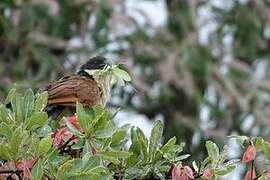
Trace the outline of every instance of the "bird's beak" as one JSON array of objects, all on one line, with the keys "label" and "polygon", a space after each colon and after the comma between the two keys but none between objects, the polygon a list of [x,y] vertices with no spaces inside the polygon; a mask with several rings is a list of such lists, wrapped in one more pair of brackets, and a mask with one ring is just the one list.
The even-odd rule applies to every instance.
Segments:
[{"label": "bird's beak", "polygon": [[95,72],[99,71],[94,69],[95,70],[89,70],[85,69],[84,71],[91,76],[95,74],[97,73]]}]

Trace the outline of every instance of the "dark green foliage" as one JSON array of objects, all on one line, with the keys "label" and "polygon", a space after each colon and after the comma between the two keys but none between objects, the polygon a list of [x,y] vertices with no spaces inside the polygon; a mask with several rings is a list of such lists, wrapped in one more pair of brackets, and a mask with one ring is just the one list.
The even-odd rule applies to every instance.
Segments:
[{"label": "dark green foliage", "polygon": [[[245,2],[234,0],[219,1],[224,5],[218,6],[213,1],[195,0],[166,0],[164,7],[167,15],[167,20],[158,26],[153,26],[152,22],[140,10],[134,10],[138,16],[146,22],[142,24],[135,18],[130,16],[130,9],[125,5],[127,1],[95,0],[87,1],[83,0],[33,1],[0,0],[0,99],[4,99],[12,85],[16,83],[17,90],[22,92],[30,87],[36,90],[45,86],[49,81],[57,79],[74,72],[76,67],[95,54],[108,55],[113,60],[120,60],[132,76],[135,92],[129,88],[120,88],[116,86],[112,93],[112,97],[119,96],[121,101],[111,105],[143,114],[151,120],[161,116],[164,120],[164,139],[168,140],[175,136],[180,141],[187,142],[185,152],[190,153],[194,156],[201,157],[208,153],[204,148],[204,141],[211,138],[218,144],[224,144],[227,134],[236,133],[257,136],[269,137],[268,105],[269,101],[269,59],[270,55],[269,26],[269,0],[249,0]],[[20,96],[11,100],[12,92],[4,104],[0,106],[0,117],[4,123],[0,128],[5,129],[1,133],[12,139],[12,132],[17,129],[8,124],[14,117],[6,116],[11,112],[4,107],[9,101],[17,121],[23,124],[22,128],[26,128],[32,132],[39,132],[39,138],[43,137],[59,126],[53,122],[47,122],[47,116],[42,112],[45,96],[41,96],[40,103],[34,103],[30,90],[24,96]],[[119,150],[125,142],[126,132],[129,127],[125,126],[117,130],[101,131],[112,124],[105,124],[108,115],[106,112],[103,119],[97,119],[97,123],[102,122],[103,126],[97,127],[95,123],[84,127],[87,132],[87,136],[93,135],[107,140],[100,146],[105,149],[111,147]],[[141,135],[132,135],[135,144],[143,148],[142,153],[133,144],[136,156],[147,156],[148,141]],[[73,146],[74,150],[83,147],[85,151],[89,150],[90,144],[82,138]],[[202,35],[208,27],[211,31],[206,42],[201,42]],[[242,127],[249,119],[254,119],[254,124],[246,129]],[[68,126],[76,136],[84,136],[73,127],[67,122]],[[93,119],[96,112],[86,110],[86,118]],[[4,145],[3,152],[7,158],[9,149]],[[53,164],[51,170],[57,174],[57,165]],[[140,134],[138,128],[133,128],[134,133]],[[97,138],[92,144],[98,144],[101,140]],[[40,124],[33,122],[39,116]],[[35,142],[37,138],[27,139]],[[110,159],[117,163],[118,159]],[[81,123],[85,121],[82,116]],[[45,128],[39,129],[45,124]],[[132,165],[132,157],[129,161]],[[51,152],[53,157],[55,152]],[[59,162],[64,160],[60,158]]]}]

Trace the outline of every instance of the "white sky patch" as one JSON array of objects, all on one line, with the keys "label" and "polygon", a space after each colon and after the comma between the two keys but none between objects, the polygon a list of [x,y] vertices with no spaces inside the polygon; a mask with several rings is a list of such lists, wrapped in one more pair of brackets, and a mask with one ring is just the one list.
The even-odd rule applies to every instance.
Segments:
[{"label": "white sky patch", "polygon": [[266,72],[268,67],[268,60],[264,60],[264,62],[261,58],[260,60],[257,60],[255,64],[255,72],[253,74],[253,79],[255,82],[259,80],[261,80],[266,76]]},{"label": "white sky patch", "polygon": [[133,126],[139,127],[144,133],[147,138],[149,138],[151,133],[151,130],[153,126],[153,122],[148,120],[148,118],[144,115],[136,113],[125,111],[119,111],[115,118],[115,122],[116,122],[118,126],[122,126],[126,124],[130,124]]},{"label": "white sky patch", "polygon": [[217,28],[217,24],[214,20],[213,22],[213,17],[211,9],[209,5],[205,5],[207,6],[202,6],[198,8],[197,13],[199,18],[196,20],[198,21],[197,23],[199,27],[200,27],[198,32],[199,34],[199,36],[198,36],[200,44],[205,45],[207,45],[209,41],[209,37],[213,31]]},{"label": "white sky patch", "polygon": [[142,26],[145,25],[146,21],[144,15],[146,15],[149,20],[149,22],[152,26],[157,27],[165,25],[167,21],[167,16],[166,5],[164,1],[164,0],[149,1],[137,0],[127,0],[126,2],[126,6],[128,15],[132,17],[136,20],[138,24]]},{"label": "white sky patch", "polygon": [[254,116],[250,115],[249,115],[244,119],[244,123],[243,121],[241,128],[243,131],[247,131],[251,129],[255,120]]}]

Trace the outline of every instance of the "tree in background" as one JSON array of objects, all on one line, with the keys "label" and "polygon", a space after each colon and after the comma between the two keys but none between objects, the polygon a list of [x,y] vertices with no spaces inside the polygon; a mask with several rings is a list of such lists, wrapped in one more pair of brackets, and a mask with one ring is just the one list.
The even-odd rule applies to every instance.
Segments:
[{"label": "tree in background", "polygon": [[[165,119],[165,139],[176,135],[180,141],[185,141],[193,155],[202,155],[204,146],[203,140],[212,138],[221,145],[227,136],[233,133],[269,137],[269,93],[270,87],[269,74],[270,2],[266,0],[262,1],[252,0],[243,1],[230,0],[219,3],[215,1],[193,0],[166,0],[167,23],[160,27],[153,26],[141,9],[133,9],[145,19],[145,24],[140,24],[135,17],[130,16],[125,1],[117,0],[103,0],[99,1],[91,0],[31,0],[27,1],[5,0],[0,2],[0,85],[2,98],[15,81],[23,88],[34,87],[38,88],[50,80],[74,71],[75,67],[90,56],[98,53],[112,56],[123,61],[125,67],[129,70],[133,77],[133,84],[137,91],[130,91],[130,88],[115,89],[113,96],[122,96],[122,102],[116,104],[112,101],[112,105],[120,106],[144,114],[151,120],[160,115]],[[210,33],[206,41],[201,41],[202,35],[206,28]],[[203,12],[207,12],[207,16],[202,16]]]}]

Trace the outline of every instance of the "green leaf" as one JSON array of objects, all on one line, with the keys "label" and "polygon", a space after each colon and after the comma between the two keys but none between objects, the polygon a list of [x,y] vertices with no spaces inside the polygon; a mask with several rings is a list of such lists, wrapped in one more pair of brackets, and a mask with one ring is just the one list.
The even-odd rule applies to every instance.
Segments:
[{"label": "green leaf", "polygon": [[87,138],[82,138],[85,139],[83,150],[83,153],[84,155],[91,152],[93,155],[92,151],[89,141]]},{"label": "green leaf", "polygon": [[108,156],[116,158],[127,158],[131,156],[132,154],[132,153],[125,151],[100,151],[99,153],[102,155]]},{"label": "green leaf", "polygon": [[26,129],[30,130],[34,130],[40,127],[43,127],[46,123],[48,119],[48,117],[47,113],[43,112],[37,112],[35,113],[31,116],[31,117],[27,119],[26,125]]},{"label": "green leaf", "polygon": [[104,155],[102,156],[104,159],[105,160],[112,163],[117,165],[121,163],[120,162],[117,158],[110,156]]},{"label": "green leaf", "polygon": [[265,143],[263,138],[259,137],[256,139],[255,145],[257,153],[258,152],[262,150],[263,150],[264,146],[264,142]]},{"label": "green leaf", "polygon": [[210,157],[213,164],[216,164],[218,162],[219,158],[219,150],[216,144],[210,141],[207,141],[206,144],[207,151],[209,156]]},{"label": "green leaf", "polygon": [[21,133],[21,129],[17,128],[19,129],[16,129],[12,135],[10,143],[10,154],[15,162],[18,159],[20,146],[22,140]]},{"label": "green leaf", "polygon": [[[98,109],[102,111],[98,113],[99,114],[95,113],[96,115],[94,119],[92,120],[92,124],[93,126],[97,125],[98,127],[99,122],[103,119],[107,117],[107,112],[103,109]],[[100,106],[98,106],[94,108],[96,112],[98,110],[96,109]]]},{"label": "green leaf", "polygon": [[8,124],[9,124],[12,119],[11,119],[7,108],[2,104],[0,106],[0,120]]},{"label": "green leaf", "polygon": [[76,162],[81,161],[80,159],[72,159],[70,160],[69,160],[64,163],[59,167],[58,172],[57,179],[63,179],[64,175],[65,177],[66,172],[69,172],[72,167]]},{"label": "green leaf", "polygon": [[127,133],[126,130],[125,130],[122,129],[118,130],[113,134],[111,142],[111,146],[118,145],[121,141],[125,139]]},{"label": "green leaf", "polygon": [[140,149],[141,149],[139,141],[137,132],[135,127],[132,127],[131,130],[131,137],[132,143],[129,149],[129,151],[133,153],[135,155],[139,156],[141,153]]},{"label": "green leaf", "polygon": [[43,162],[40,158],[35,164],[32,170],[31,171],[32,179],[34,180],[38,180],[42,179],[43,173],[43,165],[44,167]]},{"label": "green leaf", "polygon": [[155,120],[154,126],[151,132],[150,140],[148,148],[149,150],[148,155],[149,153],[149,158],[151,159],[149,159],[151,162],[154,157],[158,147],[158,143],[159,144],[162,137],[163,129],[163,125],[161,121],[157,120],[156,122]]},{"label": "green leaf", "polygon": [[205,159],[204,160],[201,164],[201,168],[202,166],[201,170],[202,169],[206,167],[211,161],[211,158],[209,156]]},{"label": "green leaf", "polygon": [[142,154],[145,161],[147,161],[148,157],[147,148],[147,143],[144,137],[140,134],[138,134],[138,138],[140,145]]},{"label": "green leaf", "polygon": [[106,151],[110,146],[111,142],[111,138],[107,138],[101,148],[101,151]]},{"label": "green leaf", "polygon": [[97,166],[93,168],[88,172],[90,172],[96,174],[106,173],[108,170],[106,167],[102,166]]},{"label": "green leaf", "polygon": [[16,88],[11,88],[13,89],[10,89],[7,96],[5,100],[5,104],[6,104],[10,103],[15,96],[16,90]]},{"label": "green leaf", "polygon": [[184,154],[186,155],[181,155],[177,157],[176,158],[175,160],[176,162],[181,161],[188,158],[189,156],[190,158],[190,154]]},{"label": "green leaf", "polygon": [[48,93],[46,90],[44,93],[43,91],[40,95],[39,93],[38,95],[35,102],[34,111],[36,113],[42,111],[43,111],[43,110],[47,105]]},{"label": "green leaf", "polygon": [[236,167],[236,165],[235,164],[231,164],[229,165],[224,167],[220,169],[215,169],[215,173],[213,174],[220,176],[226,175],[233,171]]},{"label": "green leaf", "polygon": [[8,124],[4,122],[0,124],[0,135],[2,135],[8,138],[9,139],[11,139],[13,131],[12,130],[9,124]]},{"label": "green leaf", "polygon": [[6,145],[0,144],[0,155],[1,159],[8,160],[10,160],[11,156],[9,152],[10,152],[9,149],[10,149],[8,145]]},{"label": "green leaf", "polygon": [[172,147],[173,149],[174,144],[175,146],[176,141],[176,137],[175,136],[171,138],[170,138],[166,144],[160,149],[162,151],[160,152],[167,153],[169,152]]},{"label": "green leaf", "polygon": [[13,112],[15,112],[15,119],[18,124],[22,122],[23,122],[24,118],[24,98],[17,95],[12,99],[11,103],[12,105]]},{"label": "green leaf", "polygon": [[33,109],[34,103],[34,94],[32,90],[30,89],[26,91],[24,97],[24,107],[25,115],[24,119],[27,119],[31,114]]},{"label": "green leaf", "polygon": [[88,115],[84,109],[82,104],[78,102],[77,101],[76,108],[76,112],[78,121],[83,130],[84,130],[85,134],[89,135],[93,128],[91,123],[92,119],[90,115]]},{"label": "green leaf", "polygon": [[91,169],[101,165],[102,163],[101,157],[99,156],[94,155],[94,156],[89,153],[87,153],[83,156],[82,161],[81,171],[89,171]]},{"label": "green leaf", "polygon": [[269,161],[270,159],[270,143],[266,142],[264,144],[263,150],[264,154]]},{"label": "green leaf", "polygon": [[41,139],[38,146],[38,153],[40,156],[44,156],[51,148],[53,141],[51,137],[44,137],[46,138]]},{"label": "green leaf", "polygon": [[127,82],[131,81],[131,77],[130,76],[126,71],[121,69],[117,67],[115,67],[114,69],[113,67],[113,72],[118,78],[122,79]]}]

